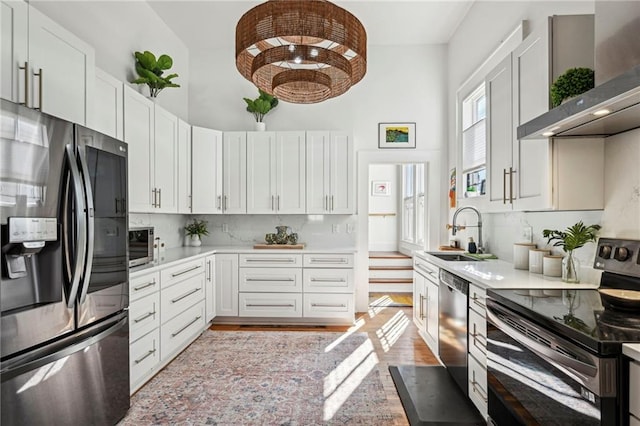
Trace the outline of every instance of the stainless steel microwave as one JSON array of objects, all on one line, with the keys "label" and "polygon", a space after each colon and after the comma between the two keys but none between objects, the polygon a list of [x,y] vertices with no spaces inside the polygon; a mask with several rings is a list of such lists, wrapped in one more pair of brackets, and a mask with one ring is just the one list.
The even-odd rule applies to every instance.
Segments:
[{"label": "stainless steel microwave", "polygon": [[137,266],[152,262],[154,259],[154,227],[140,227],[138,228],[130,228],[128,241],[129,251],[129,267]]}]

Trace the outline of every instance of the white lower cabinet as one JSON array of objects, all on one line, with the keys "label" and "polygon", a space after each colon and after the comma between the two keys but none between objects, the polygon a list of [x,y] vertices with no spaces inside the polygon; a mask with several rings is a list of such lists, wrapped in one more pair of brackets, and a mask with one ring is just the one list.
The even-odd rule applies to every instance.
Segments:
[{"label": "white lower cabinet", "polygon": [[487,371],[487,344],[486,299],[486,290],[473,284],[469,284],[468,335],[468,392],[470,398],[486,420],[488,414]]},{"label": "white lower cabinet", "polygon": [[160,294],[157,292],[134,301],[130,302],[130,311],[131,315],[130,320],[130,342],[134,341],[160,326]]},{"label": "white lower cabinet", "polygon": [[472,356],[468,357],[468,374],[469,390],[468,388],[469,397],[482,415],[486,420],[488,413],[487,373],[486,364],[484,366]]},{"label": "white lower cabinet", "polygon": [[210,255],[205,258],[205,291],[206,313],[206,322],[209,323],[216,316],[216,308],[215,269],[215,255]]},{"label": "white lower cabinet", "polygon": [[161,357],[162,361],[166,361],[172,358],[176,355],[202,332],[205,325],[205,307],[204,300],[200,302],[174,317],[161,327]]},{"label": "white lower cabinet", "polygon": [[239,294],[239,316],[244,317],[278,317],[291,318],[302,317],[302,293],[254,293],[244,292]]},{"label": "white lower cabinet", "polygon": [[354,299],[353,294],[317,293],[305,293],[303,296],[303,316],[315,318],[334,318],[338,317],[353,318],[354,312]]},{"label": "white lower cabinet", "polygon": [[418,257],[414,257],[413,290],[414,303],[413,320],[418,329],[420,335],[427,344],[433,353],[437,355],[439,351],[438,337],[439,333],[439,268],[423,259]]},{"label": "white lower cabinet", "polygon": [[238,254],[216,254],[215,259],[215,304],[216,316],[220,317],[225,316],[238,317]]},{"label": "white lower cabinet", "polygon": [[154,374],[159,371],[160,357],[160,329],[156,327],[153,331],[148,333],[141,338],[130,344],[130,393],[132,394],[138,389]]}]

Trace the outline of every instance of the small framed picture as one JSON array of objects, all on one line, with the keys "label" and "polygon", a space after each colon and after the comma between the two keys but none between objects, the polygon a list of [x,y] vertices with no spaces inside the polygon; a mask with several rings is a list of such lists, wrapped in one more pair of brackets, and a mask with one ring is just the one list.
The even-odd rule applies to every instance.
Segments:
[{"label": "small framed picture", "polygon": [[390,191],[389,182],[383,181],[373,181],[372,184],[371,195],[374,196],[386,196],[390,195]]},{"label": "small framed picture", "polygon": [[416,148],[416,127],[415,123],[379,123],[379,148]]}]

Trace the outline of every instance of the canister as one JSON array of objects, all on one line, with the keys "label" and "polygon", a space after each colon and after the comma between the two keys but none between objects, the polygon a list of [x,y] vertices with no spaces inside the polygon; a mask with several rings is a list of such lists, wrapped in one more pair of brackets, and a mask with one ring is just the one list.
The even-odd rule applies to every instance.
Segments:
[{"label": "canister", "polygon": [[529,249],[536,249],[536,244],[532,243],[515,243],[513,248],[514,252],[514,268],[516,269],[529,270]]},{"label": "canister", "polygon": [[550,277],[562,277],[562,261],[563,255],[554,255],[550,254],[548,255],[544,255],[543,260],[543,275]]},{"label": "canister", "polygon": [[543,274],[543,260],[544,256],[550,254],[550,249],[531,249],[529,252],[529,272],[534,273]]}]

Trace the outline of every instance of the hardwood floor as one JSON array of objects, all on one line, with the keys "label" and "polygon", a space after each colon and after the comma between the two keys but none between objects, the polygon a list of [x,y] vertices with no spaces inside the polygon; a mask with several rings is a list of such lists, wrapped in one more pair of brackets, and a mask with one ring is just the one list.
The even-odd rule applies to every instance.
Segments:
[{"label": "hardwood floor", "polygon": [[283,329],[305,331],[366,332],[373,345],[378,361],[377,367],[392,411],[401,414],[403,420],[398,425],[408,425],[403,408],[388,370],[388,365],[436,365],[438,361],[419,335],[417,329],[412,320],[412,307],[390,307],[380,306],[372,307],[366,312],[356,314],[356,323],[353,327],[339,326],[306,327],[296,326],[250,326],[213,324],[211,330],[262,330],[266,332]]},{"label": "hardwood floor", "polygon": [[389,302],[396,304],[403,305],[409,307],[413,306],[413,293],[401,293],[369,292],[369,305],[383,305]]}]

